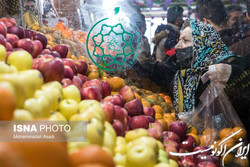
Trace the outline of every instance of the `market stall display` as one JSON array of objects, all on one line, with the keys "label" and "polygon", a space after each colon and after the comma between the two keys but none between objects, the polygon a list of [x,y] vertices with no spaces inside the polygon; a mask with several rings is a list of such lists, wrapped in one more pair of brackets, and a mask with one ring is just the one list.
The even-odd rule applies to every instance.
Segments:
[{"label": "market stall display", "polygon": [[[141,34],[135,35],[139,30],[130,26],[123,28],[122,23],[119,28],[116,23],[107,23],[100,25],[101,29],[100,33],[94,31],[94,25],[92,33],[81,30],[74,30],[60,21],[53,27],[43,25],[39,26],[38,19],[31,13],[24,13],[25,27],[19,26],[14,18],[8,17],[0,18],[0,121],[60,121],[69,126],[73,121],[85,121],[86,125],[79,128],[86,128],[86,141],[71,141],[59,134],[60,142],[10,142],[6,141],[0,142],[0,166],[7,167],[15,166],[26,167],[38,167],[42,166],[53,167],[159,167],[183,167],[192,166],[203,167],[207,166],[216,167],[233,164],[239,167],[248,166],[248,158],[234,157],[238,150],[225,156],[214,155],[212,147],[214,143],[208,142],[208,138],[214,137],[213,129],[209,129],[207,125],[202,127],[198,125],[203,121],[192,122],[188,120],[183,121],[174,110],[172,100],[168,93],[155,83],[145,78],[138,76],[132,68],[127,68],[120,70],[112,70],[115,66],[110,67],[101,56],[131,55],[125,64],[130,62],[139,52]],[[235,140],[246,139],[246,132],[240,122],[234,118],[238,124],[232,127],[224,127],[216,131],[217,143],[241,129],[241,132],[228,140],[225,146],[227,151],[235,145]],[[131,37],[127,37],[133,45],[129,49],[133,50],[133,54],[125,48],[122,53],[113,46],[131,45],[128,40],[123,43],[109,40],[124,38],[124,34],[135,37],[134,42]],[[105,32],[105,26],[113,31]],[[115,33],[110,38],[106,35],[111,33]],[[106,38],[106,43],[98,40]],[[123,36],[119,33],[123,29]],[[45,135],[52,135],[46,131]],[[125,32],[127,27],[132,28]],[[194,114],[191,119],[196,119]],[[133,35],[131,31],[137,31]],[[119,62],[115,67],[119,68]],[[118,13],[119,9],[113,10]],[[95,55],[96,59],[90,57]],[[0,137],[1,141],[5,139]],[[57,5],[61,5],[58,1]]]}]

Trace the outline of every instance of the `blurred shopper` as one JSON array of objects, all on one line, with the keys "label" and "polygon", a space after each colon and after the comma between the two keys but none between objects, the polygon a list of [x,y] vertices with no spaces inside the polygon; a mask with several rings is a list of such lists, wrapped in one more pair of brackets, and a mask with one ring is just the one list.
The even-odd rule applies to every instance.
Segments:
[{"label": "blurred shopper", "polygon": [[[181,26],[182,28],[183,20],[183,8],[179,6],[173,6],[169,8],[167,12],[167,20],[168,24],[166,25],[162,24],[158,26],[155,32],[155,36],[153,39],[153,43],[154,41],[155,45],[153,53],[153,57],[157,58],[156,59],[156,61],[163,62],[170,56],[174,54],[175,54],[174,46],[175,46],[179,37],[180,31]],[[164,31],[166,32],[161,32]]]},{"label": "blurred shopper", "polygon": [[233,27],[231,26],[243,16],[243,8],[241,6],[237,5],[231,5],[226,8],[227,14],[229,18],[227,23],[230,29],[231,28]]},{"label": "blurred shopper", "polygon": [[228,19],[226,11],[224,5],[221,0],[198,0],[196,6],[196,10],[197,18],[201,21],[206,22],[212,25],[219,33],[221,37],[221,39],[228,47],[238,41],[238,38],[234,36],[233,30],[229,28],[228,24],[227,26],[228,20]]}]

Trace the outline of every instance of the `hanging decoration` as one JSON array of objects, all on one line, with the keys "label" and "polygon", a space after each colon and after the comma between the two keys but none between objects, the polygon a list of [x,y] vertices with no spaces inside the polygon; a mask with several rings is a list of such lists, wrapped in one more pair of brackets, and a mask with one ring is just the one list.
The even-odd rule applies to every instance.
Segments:
[{"label": "hanging decoration", "polygon": [[193,0],[187,0],[187,5],[190,6],[193,2]]},{"label": "hanging decoration", "polygon": [[168,7],[168,5],[173,1],[171,0],[165,0],[163,7],[164,11],[166,11]]},{"label": "hanging decoration", "polygon": [[153,8],[153,0],[147,0],[147,4],[151,10],[152,6]]}]

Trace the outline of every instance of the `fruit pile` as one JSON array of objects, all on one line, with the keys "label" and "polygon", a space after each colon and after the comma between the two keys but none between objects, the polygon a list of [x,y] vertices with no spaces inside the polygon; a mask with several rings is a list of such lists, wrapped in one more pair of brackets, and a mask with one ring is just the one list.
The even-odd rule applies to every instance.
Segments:
[{"label": "fruit pile", "polygon": [[[59,44],[47,48],[48,41],[46,35],[14,25],[6,27],[4,23],[0,22],[0,95],[1,99],[0,104],[0,120],[30,121],[35,120],[65,121],[65,125],[70,121],[87,121],[87,142],[42,142],[24,143],[4,142],[0,143],[0,158],[1,166],[14,166],[17,162],[19,166],[76,167],[151,167],[208,166],[219,166],[220,162],[218,157],[212,156],[207,151],[199,155],[181,157],[173,155],[169,152],[180,153],[190,152],[207,148],[203,143],[204,139],[200,139],[195,128],[187,126],[185,122],[176,120],[171,98],[163,93],[155,93],[132,86],[126,85],[125,80],[119,77],[112,77],[88,62],[87,58],[82,56],[72,58],[67,58],[69,50],[66,45]],[[196,147],[201,143],[201,147]]]}]

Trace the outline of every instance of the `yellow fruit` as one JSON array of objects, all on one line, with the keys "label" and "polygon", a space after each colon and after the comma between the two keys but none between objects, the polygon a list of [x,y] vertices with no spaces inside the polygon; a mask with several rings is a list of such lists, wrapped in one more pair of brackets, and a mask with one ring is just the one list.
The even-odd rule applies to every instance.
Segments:
[{"label": "yellow fruit", "polygon": [[112,91],[121,91],[119,90],[125,86],[125,82],[122,78],[116,77],[114,77],[110,79],[110,84]]}]

